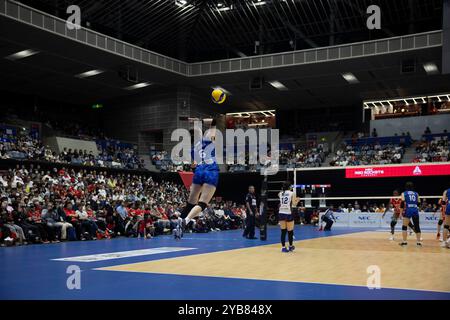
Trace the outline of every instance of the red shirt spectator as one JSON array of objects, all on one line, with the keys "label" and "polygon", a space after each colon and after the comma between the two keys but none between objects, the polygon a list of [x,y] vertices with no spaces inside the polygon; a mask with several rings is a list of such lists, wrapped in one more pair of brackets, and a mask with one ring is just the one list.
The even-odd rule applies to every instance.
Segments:
[{"label": "red shirt spectator", "polygon": [[28,217],[35,223],[41,223],[42,221],[41,213],[42,211],[40,207],[35,205],[33,209],[31,209],[28,213]]},{"label": "red shirt spectator", "polygon": [[71,221],[76,221],[78,220],[78,216],[76,212],[72,209],[72,205],[70,204],[68,204],[64,209],[66,215],[70,220]]}]

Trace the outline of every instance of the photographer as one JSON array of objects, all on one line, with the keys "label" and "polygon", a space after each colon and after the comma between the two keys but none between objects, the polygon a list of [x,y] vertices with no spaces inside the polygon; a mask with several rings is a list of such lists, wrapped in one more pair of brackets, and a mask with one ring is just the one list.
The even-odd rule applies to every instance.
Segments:
[{"label": "photographer", "polygon": [[[322,217],[322,222],[326,223],[325,224],[325,226],[323,229],[325,231],[330,231],[333,224],[336,220],[333,214],[333,208],[335,208],[331,205],[325,212],[323,216]],[[322,225],[321,224],[321,228],[322,230]]]}]

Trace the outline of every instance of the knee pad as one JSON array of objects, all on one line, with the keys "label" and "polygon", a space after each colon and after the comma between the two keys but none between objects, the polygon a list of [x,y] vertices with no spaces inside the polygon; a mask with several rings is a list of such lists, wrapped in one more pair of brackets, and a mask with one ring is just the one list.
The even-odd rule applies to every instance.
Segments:
[{"label": "knee pad", "polygon": [[206,209],[207,205],[205,202],[199,202],[198,205],[199,206],[201,207],[202,211]]},{"label": "knee pad", "polygon": [[390,226],[392,227],[396,227],[394,226],[398,223],[396,222],[398,221],[394,220],[392,222],[391,220]]},{"label": "knee pad", "polygon": [[448,225],[444,225],[444,229],[446,229],[450,231],[450,226]]},{"label": "knee pad", "polygon": [[408,227],[404,225],[402,225],[402,231],[407,231]]},{"label": "knee pad", "polygon": [[441,226],[442,226],[443,222],[443,221],[441,218],[438,222],[438,225]]},{"label": "knee pad", "polygon": [[183,208],[181,212],[181,216],[182,218],[186,218],[188,214],[189,214],[192,208],[196,206],[188,202],[184,208]]}]

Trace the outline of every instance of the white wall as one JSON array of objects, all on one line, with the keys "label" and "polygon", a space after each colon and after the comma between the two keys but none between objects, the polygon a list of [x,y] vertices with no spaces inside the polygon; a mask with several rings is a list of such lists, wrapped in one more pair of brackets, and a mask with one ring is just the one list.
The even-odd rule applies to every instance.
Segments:
[{"label": "white wall", "polygon": [[403,132],[410,132],[412,138],[417,140],[421,138],[427,126],[429,127],[432,133],[442,133],[445,129],[450,133],[450,114],[443,114],[439,115],[435,115],[415,117],[397,118],[392,119],[370,120],[370,131],[372,132],[373,128],[376,128],[379,137],[386,136],[393,136],[397,133],[399,136]]},{"label": "white wall", "polygon": [[62,152],[64,148],[70,149],[75,150],[73,149],[80,150],[86,150],[89,154],[90,150],[96,156],[99,154],[96,143],[93,141],[82,140],[62,137],[51,137],[46,139],[45,140],[45,144],[49,146],[52,150],[58,152]]}]

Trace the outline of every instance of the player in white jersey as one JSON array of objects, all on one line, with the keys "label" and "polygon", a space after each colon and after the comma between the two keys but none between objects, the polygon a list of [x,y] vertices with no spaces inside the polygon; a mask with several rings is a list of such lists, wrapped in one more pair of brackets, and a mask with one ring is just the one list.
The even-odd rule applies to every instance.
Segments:
[{"label": "player in white jersey", "polygon": [[[279,194],[280,203],[279,210],[278,218],[281,231],[281,238],[282,252],[287,252],[294,251],[295,248],[293,244],[294,232],[294,219],[292,213],[292,207],[297,204],[297,199],[294,192],[291,189],[291,183],[285,182],[282,190]],[[286,234],[288,234],[289,248],[286,248],[285,244],[286,240]]]}]

